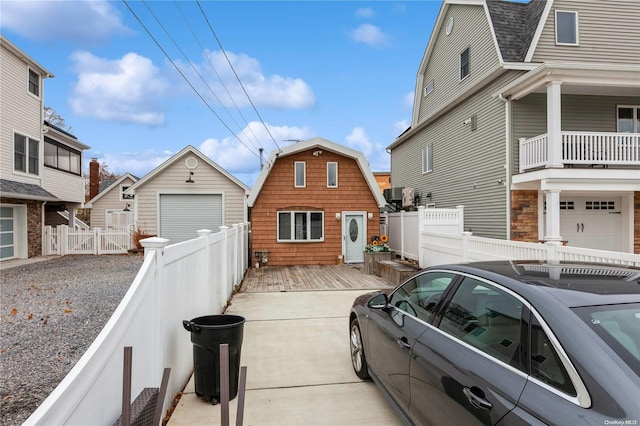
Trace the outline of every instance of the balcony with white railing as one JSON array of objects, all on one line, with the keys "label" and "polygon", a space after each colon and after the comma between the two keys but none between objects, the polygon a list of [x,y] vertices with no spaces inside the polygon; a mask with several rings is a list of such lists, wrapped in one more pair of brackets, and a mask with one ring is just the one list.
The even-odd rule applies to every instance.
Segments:
[{"label": "balcony with white railing", "polygon": [[[640,166],[640,133],[587,132],[561,131],[562,141],[562,163],[566,166],[581,165],[596,166]],[[552,149],[547,133],[526,139],[522,137],[519,141],[519,169],[521,173],[531,169],[548,166],[549,162],[549,153]]]}]

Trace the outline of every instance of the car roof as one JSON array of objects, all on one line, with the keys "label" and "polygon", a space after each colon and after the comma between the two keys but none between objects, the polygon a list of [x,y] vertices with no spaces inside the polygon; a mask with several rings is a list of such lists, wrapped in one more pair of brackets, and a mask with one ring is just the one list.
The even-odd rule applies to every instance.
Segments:
[{"label": "car roof", "polygon": [[604,264],[580,262],[570,262],[550,263],[526,260],[503,260],[434,266],[427,269],[449,269],[454,271],[463,272],[496,282],[514,291],[536,305],[552,296],[568,307],[621,303],[640,302],[640,268],[627,267]]}]

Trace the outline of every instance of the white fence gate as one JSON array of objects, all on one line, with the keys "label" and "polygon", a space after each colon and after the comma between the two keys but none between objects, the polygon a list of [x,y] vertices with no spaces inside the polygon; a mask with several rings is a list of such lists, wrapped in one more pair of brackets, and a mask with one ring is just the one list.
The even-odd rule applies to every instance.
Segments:
[{"label": "white fence gate", "polygon": [[104,230],[97,228],[85,230],[83,229],[73,229],[65,225],[60,225],[54,228],[50,226],[45,226],[43,237],[43,247],[44,255],[60,255],[83,254],[101,255],[102,254],[124,254],[134,247],[132,236],[133,227],[119,228],[112,228]]}]

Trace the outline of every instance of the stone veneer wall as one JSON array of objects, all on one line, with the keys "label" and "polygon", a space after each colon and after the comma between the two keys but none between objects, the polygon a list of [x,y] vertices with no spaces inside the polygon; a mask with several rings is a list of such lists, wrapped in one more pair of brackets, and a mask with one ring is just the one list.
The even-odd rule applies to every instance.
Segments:
[{"label": "stone veneer wall", "polygon": [[42,254],[42,230],[43,226],[42,221],[42,201],[16,199],[12,198],[1,198],[0,203],[26,205],[27,207],[27,233],[28,257],[41,256]]},{"label": "stone veneer wall", "polygon": [[538,241],[538,190],[518,190],[512,191],[511,195],[512,199],[511,204],[511,239],[515,241],[534,242]]}]

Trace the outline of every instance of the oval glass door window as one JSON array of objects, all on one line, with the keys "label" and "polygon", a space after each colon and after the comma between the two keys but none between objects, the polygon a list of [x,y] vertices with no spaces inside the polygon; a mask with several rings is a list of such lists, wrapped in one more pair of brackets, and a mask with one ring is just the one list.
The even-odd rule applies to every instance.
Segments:
[{"label": "oval glass door window", "polygon": [[356,220],[352,218],[349,225],[349,232],[351,241],[354,242],[357,240],[358,236],[358,225]]}]

